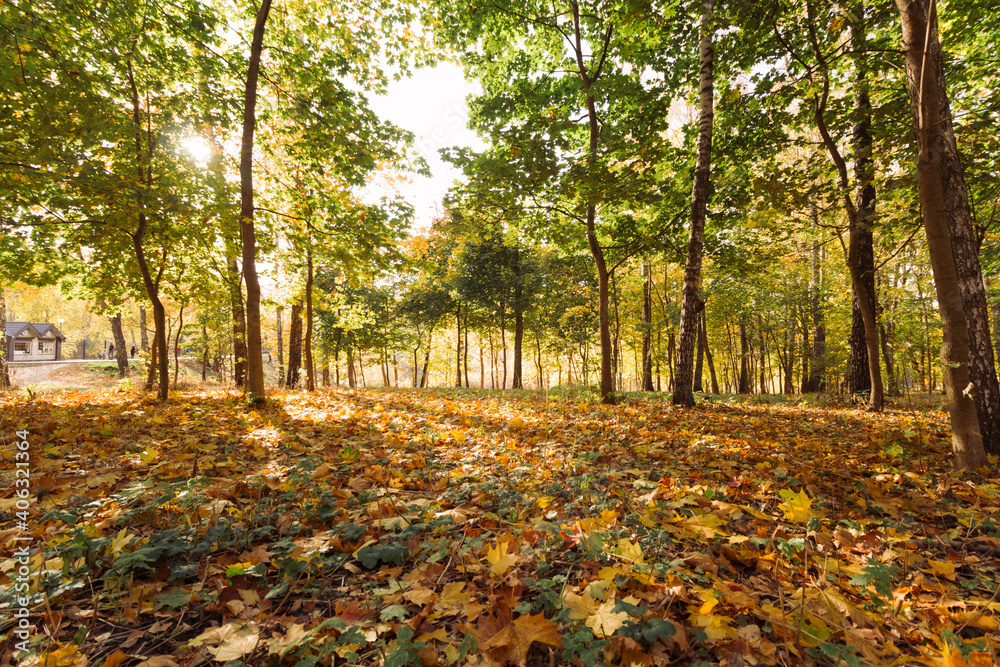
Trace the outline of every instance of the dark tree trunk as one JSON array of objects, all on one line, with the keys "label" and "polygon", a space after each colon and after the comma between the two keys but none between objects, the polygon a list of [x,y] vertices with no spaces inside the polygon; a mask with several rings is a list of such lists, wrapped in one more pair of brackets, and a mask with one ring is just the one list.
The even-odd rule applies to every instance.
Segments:
[{"label": "dark tree trunk", "polygon": [[179,319],[178,328],[175,335],[174,342],[174,354],[175,368],[173,384],[173,390],[176,391],[178,386],[179,364],[179,341],[182,333],[183,325],[183,314],[184,306],[181,306],[179,314]]},{"label": "dark tree trunk", "polygon": [[[823,315],[822,302],[821,249],[818,241],[814,239],[811,256],[812,269],[811,300],[811,308],[813,331],[813,346],[809,374],[808,391],[814,392],[824,391],[826,382],[825,373],[826,339],[825,325]],[[818,226],[818,210],[814,202],[811,206],[814,227]]]},{"label": "dark tree trunk", "polygon": [[455,388],[462,388],[463,384],[462,379],[462,336],[461,305],[458,303],[456,310],[456,365]]},{"label": "dark tree trunk", "polygon": [[258,80],[265,27],[271,7],[271,0],[262,0],[256,15],[245,90],[245,100],[240,158],[241,196],[240,227],[241,232],[243,272],[246,285],[246,335],[247,375],[245,389],[248,398],[252,403],[264,400],[265,394],[261,340],[260,302],[261,292],[256,267],[256,239],[254,221],[253,153]]},{"label": "dark tree trunk", "polygon": [[228,259],[228,270],[229,286],[233,319],[233,374],[235,386],[242,389],[246,384],[247,355],[246,332],[246,321],[242,290],[242,278],[238,268],[236,257],[231,255]]},{"label": "dark tree trunk", "polygon": [[[587,243],[598,274],[599,332],[601,352],[601,369],[600,394],[604,403],[615,404],[614,377],[612,370],[612,346],[609,316],[609,285],[610,275],[596,229],[598,200],[596,195],[590,194],[585,204],[585,227]],[[573,17],[575,54],[578,74],[582,82],[587,112],[586,116],[589,129],[589,140],[587,156],[588,168],[596,171],[600,141],[600,122],[593,86],[602,73],[599,64],[592,72],[588,69],[583,49],[584,38],[581,32],[579,3],[573,2],[571,6]],[[610,26],[605,37],[603,55],[600,62],[607,56],[611,34]]]},{"label": "dark tree trunk", "polygon": [[302,302],[298,299],[292,306],[290,319],[288,367],[285,385],[292,390],[298,387],[302,361]]},{"label": "dark tree trunk", "polygon": [[[919,149],[917,172],[922,214],[931,258],[943,332],[941,354],[942,368],[952,428],[952,443],[957,465],[961,468],[973,468],[988,465],[975,402],[967,390],[973,386],[970,365],[970,334],[965,311],[963,283],[958,266],[965,257],[957,252],[951,241],[962,219],[972,224],[963,171],[954,135],[950,107],[945,85],[942,55],[938,37],[936,8],[933,0],[896,0],[902,22],[906,69]],[[978,395],[981,388],[975,387],[973,394]]]},{"label": "dark tree trunk", "polygon": [[699,314],[697,320],[698,324],[697,351],[694,378],[694,384],[693,388],[694,392],[704,392],[702,379],[703,371],[705,342],[704,331],[701,322],[701,314]]},{"label": "dark tree trunk", "polygon": [[653,377],[652,348],[652,277],[650,264],[647,260],[643,265],[643,274],[645,278],[643,290],[643,332],[642,355],[642,379],[641,390],[647,392],[654,392]]},{"label": "dark tree trunk", "polygon": [[519,389],[523,389],[522,355],[524,332],[524,317],[522,308],[519,305],[521,288],[517,286],[515,296],[515,332],[513,373],[512,388]]},{"label": "dark tree trunk", "polygon": [[745,316],[741,315],[739,327],[740,331],[740,368],[737,394],[749,394],[752,392],[751,385],[749,364],[750,360],[749,338],[746,331]]},{"label": "dark tree trunk", "polygon": [[147,319],[146,310],[144,306],[140,306],[139,313],[140,311],[140,348],[144,354],[148,354],[150,350],[148,338]]},{"label": "dark tree trunk", "polygon": [[[153,182],[152,168],[153,138],[146,132],[146,150],[142,151],[143,131],[139,98],[131,60],[127,64],[128,76],[132,98],[132,113],[135,132],[137,185],[135,193],[138,211],[138,225],[132,237],[133,248],[144,287],[153,307],[158,349],[154,356],[156,372],[158,373],[158,399],[165,402],[168,398],[169,386],[167,359],[166,319],[164,307],[159,297],[159,283],[166,265],[162,261],[156,277],[153,277],[147,262],[143,245],[148,227],[148,219],[146,213],[146,195]],[[152,383],[147,381],[148,388],[152,388]]]},{"label": "dark tree trunk", "polygon": [[501,389],[506,389],[507,373],[508,368],[507,363],[508,351],[506,339],[506,328],[505,309],[503,304],[501,304],[500,315],[501,327],[500,325],[502,357],[502,376]]},{"label": "dark tree trunk", "polygon": [[203,384],[207,379],[207,372],[209,361],[209,348],[207,332],[207,325],[203,324],[203,356],[202,361],[203,365],[202,374],[202,378]]},{"label": "dark tree trunk", "polygon": [[307,390],[314,391],[316,387],[315,374],[315,367],[313,361],[312,346],[313,324],[312,292],[313,290],[313,258],[310,238],[307,254],[306,308],[305,319],[304,350],[304,354],[307,373]]},{"label": "dark tree trunk", "polygon": [[284,386],[285,380],[284,355],[283,325],[282,316],[283,308],[277,305],[276,310],[277,340],[278,368],[278,387]]},{"label": "dark tree trunk", "polygon": [[0,286],[0,333],[0,343],[0,377],[0,389],[6,389],[10,387],[9,366],[8,368],[10,348],[6,336],[6,309],[4,289]]},{"label": "dark tree trunk", "polygon": [[120,312],[113,317],[109,318],[116,350],[115,353],[118,369],[118,377],[122,379],[130,376],[129,361],[129,357],[122,325],[122,317]]},{"label": "dark tree trunk", "polygon": [[707,316],[704,309],[701,314],[701,322],[702,336],[704,343],[704,347],[705,359],[709,369],[712,393],[717,395],[720,393],[713,357],[707,337]]},{"label": "dark tree trunk", "polygon": [[[870,407],[872,411],[880,412],[884,406],[884,395],[879,357],[878,338],[874,289],[874,272],[870,273],[872,290],[867,289],[868,276],[862,255],[866,244],[860,238],[866,231],[870,233],[873,219],[861,217],[874,212],[874,190],[870,180],[858,180],[857,187],[860,196],[871,196],[871,209],[856,205],[851,195],[847,165],[826,125],[825,114],[829,98],[830,84],[828,65],[815,40],[813,40],[814,51],[824,74],[822,93],[815,98],[814,114],[817,127],[838,174],[838,184],[849,223],[850,237],[847,249],[847,263],[857,304],[864,324],[867,357],[870,379]],[[867,71],[859,59],[855,93],[867,99]],[[862,142],[862,152],[857,163],[869,162],[861,165],[862,171],[857,173],[870,174],[872,168],[870,161],[870,143],[865,156]],[[863,13],[857,12],[856,20],[863,26],[852,25],[852,37],[864,40]],[[860,124],[868,126],[870,119],[862,114]],[[864,100],[856,100],[856,107],[863,109],[865,105]],[[814,21],[812,6],[808,6],[810,20]],[[860,145],[856,126],[855,145]]]},{"label": "dark tree trunk", "polygon": [[877,315],[878,309],[875,275],[873,230],[876,218],[876,194],[874,186],[873,139],[871,128],[872,109],[870,100],[866,49],[867,44],[864,2],[856,2],[854,8],[856,16],[851,29],[852,45],[855,51],[854,109],[856,118],[852,130],[852,142],[854,157],[856,216],[849,229],[850,247],[848,251],[856,256],[862,290],[855,289],[852,310],[851,350],[852,354],[850,388],[852,394],[870,394],[872,387],[870,363],[878,364],[878,354],[870,361],[864,320],[859,299],[866,299],[870,310]]},{"label": "dark tree trunk", "polygon": [[709,193],[714,106],[714,88],[713,7],[712,0],[706,0],[701,23],[699,79],[700,99],[698,146],[692,195],[689,238],[683,287],[673,396],[672,404],[694,406],[693,381],[694,354],[699,331],[698,314],[702,303],[699,296],[703,255],[704,231]]},{"label": "dark tree trunk", "polygon": [[765,333],[762,318],[758,313],[759,367],[759,394],[770,394],[767,368],[768,354],[766,344]]},{"label": "dark tree trunk", "polygon": [[159,332],[154,331],[153,345],[151,349],[151,353],[147,367],[147,376],[145,386],[145,391],[150,391],[157,383],[157,378],[159,371],[159,355],[160,351],[159,340]]}]

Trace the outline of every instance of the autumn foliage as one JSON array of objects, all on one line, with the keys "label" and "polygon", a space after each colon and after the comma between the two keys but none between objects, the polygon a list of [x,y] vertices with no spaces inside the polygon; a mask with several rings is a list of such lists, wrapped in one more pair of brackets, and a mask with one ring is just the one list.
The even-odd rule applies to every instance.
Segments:
[{"label": "autumn foliage", "polygon": [[[0,412],[6,444],[17,430],[28,430],[32,459],[32,622],[37,624],[27,665],[415,665],[918,664],[958,666],[995,664],[1000,631],[997,619],[1000,489],[996,476],[950,471],[950,445],[943,414],[898,410],[875,416],[839,406],[716,402],[681,410],[655,397],[612,407],[525,392],[372,390],[282,393],[255,411],[227,392],[188,392],[165,404],[110,390],[3,397]],[[5,452],[0,469],[3,511],[14,508],[12,457]],[[0,560],[0,605],[12,607],[14,560]],[[10,622],[4,620],[1,664],[15,662]],[[1,538],[7,555],[17,532],[7,523]]]}]

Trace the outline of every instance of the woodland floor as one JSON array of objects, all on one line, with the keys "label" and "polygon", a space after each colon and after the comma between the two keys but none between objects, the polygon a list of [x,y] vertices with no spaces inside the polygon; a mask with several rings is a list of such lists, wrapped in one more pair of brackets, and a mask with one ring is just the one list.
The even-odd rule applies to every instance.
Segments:
[{"label": "woodland floor", "polygon": [[[446,390],[323,390],[314,394],[277,392],[268,406],[254,411],[226,391],[180,391],[164,406],[126,387],[89,390],[0,395],[0,508],[6,518],[0,529],[0,665],[14,664],[15,537],[31,536],[32,654],[19,665],[319,665],[572,664],[599,665],[994,665],[1000,645],[1000,481],[995,472],[953,473],[944,414],[896,409],[878,416],[837,405],[743,403],[721,398],[690,410],[673,408],[660,397],[631,399],[615,407],[537,393]],[[26,430],[31,454],[32,510],[23,533],[15,523],[14,463],[18,430]]]}]

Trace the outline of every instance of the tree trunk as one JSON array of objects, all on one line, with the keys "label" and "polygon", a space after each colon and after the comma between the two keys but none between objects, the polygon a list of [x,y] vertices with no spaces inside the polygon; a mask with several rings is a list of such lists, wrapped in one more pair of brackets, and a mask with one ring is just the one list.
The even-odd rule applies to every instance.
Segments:
[{"label": "tree trunk", "polygon": [[468,360],[469,356],[469,326],[468,321],[469,315],[467,309],[465,314],[464,327],[463,357],[464,379],[465,388],[470,389]]},{"label": "tree trunk", "polygon": [[[816,123],[824,144],[837,169],[839,188],[845,210],[848,216],[850,235],[847,251],[847,262],[855,295],[860,295],[855,301],[859,307],[864,325],[868,365],[871,382],[870,409],[878,413],[884,408],[884,396],[879,358],[877,322],[874,307],[875,302],[873,272],[871,278],[872,290],[867,289],[868,273],[862,255],[865,249],[864,235],[871,230],[872,219],[861,217],[874,213],[874,190],[867,175],[857,183],[858,191],[865,197],[871,196],[871,208],[866,210],[864,202],[857,207],[850,193],[847,166],[826,125],[825,113],[829,95],[830,83],[825,59],[814,41],[815,54],[824,72],[822,93],[815,98],[814,114]],[[856,94],[867,96],[867,72],[860,66],[856,84]],[[864,40],[864,28],[854,24],[852,34]],[[870,163],[862,165],[864,174],[870,174],[871,167]],[[870,123],[870,117],[862,119],[861,125]],[[811,5],[809,5],[810,19],[814,19]],[[856,101],[856,107],[863,108],[863,103]],[[863,15],[859,14],[857,20],[863,23]],[[870,162],[870,146],[867,158]],[[864,163],[864,155],[858,162]],[[859,298],[862,294],[869,298]]]},{"label": "tree trunk", "polygon": [[295,389],[298,385],[302,362],[302,303],[300,299],[292,304],[289,337],[288,369],[285,384],[290,389]]},{"label": "tree trunk", "polygon": [[160,350],[159,339],[159,332],[154,331],[153,345],[151,349],[151,354],[147,368],[147,377],[145,385],[145,390],[150,391],[157,382],[157,375],[159,371],[159,354]]},{"label": "tree trunk", "polygon": [[247,355],[246,332],[246,318],[243,301],[242,284],[242,277],[239,271],[236,256],[230,255],[227,261],[230,297],[233,316],[233,373],[235,385],[238,389],[242,389],[246,383]]},{"label": "tree trunk", "polygon": [[[699,313],[697,321],[698,325],[697,346],[697,351],[694,375],[693,388],[693,392],[704,392],[702,379],[703,373],[704,357],[705,341],[703,328],[701,324],[702,318],[702,313]],[[701,306],[704,307],[704,301]]]},{"label": "tree trunk", "polygon": [[276,306],[276,313],[277,337],[278,365],[278,387],[284,386],[285,380],[283,328],[282,314],[283,310],[283,306]]},{"label": "tree trunk", "polygon": [[740,331],[740,367],[737,394],[750,394],[752,390],[751,386],[749,362],[750,353],[749,344],[749,339],[746,331],[745,316],[741,315],[739,327]]},{"label": "tree trunk", "polygon": [[462,388],[463,384],[462,379],[462,338],[461,305],[458,303],[456,310],[456,365],[455,388]]},{"label": "tree trunk", "polygon": [[271,6],[271,0],[262,0],[256,15],[245,90],[245,100],[240,160],[241,198],[240,227],[241,231],[243,270],[246,287],[247,355],[248,361],[245,391],[249,400],[253,403],[264,401],[265,395],[261,341],[260,300],[261,292],[256,267],[256,238],[254,224],[253,152],[258,79],[265,27]]},{"label": "tree trunk", "polygon": [[921,207],[934,276],[943,332],[941,355],[943,375],[952,427],[952,444],[958,468],[973,468],[987,465],[975,400],[969,394],[978,394],[980,389],[971,384],[969,332],[963,300],[962,283],[952,242],[958,218],[969,220],[970,214],[962,167],[955,140],[949,102],[946,91],[941,50],[938,37],[936,3],[932,0],[896,0],[902,22],[906,69],[919,149],[917,173]]},{"label": "tree trunk", "polygon": [[149,346],[147,324],[147,318],[145,306],[140,306],[139,310],[140,314],[140,348],[144,354],[148,354],[150,350]]},{"label": "tree trunk", "polygon": [[137,182],[135,193],[138,211],[138,225],[132,237],[133,248],[144,286],[153,307],[155,331],[158,335],[157,342],[159,350],[155,356],[158,379],[158,399],[165,402],[168,398],[169,384],[166,347],[167,343],[165,332],[166,326],[165,308],[159,298],[159,283],[166,265],[162,262],[156,277],[153,277],[146,259],[143,244],[148,227],[148,219],[146,213],[146,195],[153,182],[151,163],[154,145],[152,138],[146,133],[147,148],[144,153],[142,145],[143,131],[139,98],[134,76],[131,60],[127,60],[128,76],[132,98],[133,123],[135,127]]},{"label": "tree trunk", "polygon": [[707,337],[707,315],[703,308],[701,315],[701,322],[702,336],[704,343],[704,347],[705,359],[709,369],[712,393],[717,395],[720,393],[713,357]]},{"label": "tree trunk", "polygon": [[6,336],[6,308],[4,290],[0,285],[0,332],[3,332],[2,336],[2,345],[0,345],[0,389],[6,389],[10,387],[9,370],[8,368],[10,348]]},{"label": "tree trunk", "polygon": [[611,291],[612,301],[614,308],[614,321],[615,325],[612,340],[612,370],[615,380],[615,386],[622,389],[622,378],[620,352],[620,330],[619,301],[615,276],[612,272],[611,277]]},{"label": "tree trunk", "polygon": [[428,342],[424,360],[421,378],[420,387],[425,387],[429,386],[429,363],[432,343],[433,329],[428,332]]},{"label": "tree trunk", "polygon": [[[811,362],[809,372],[809,392],[815,392],[824,391],[826,385],[825,372],[826,340],[822,307],[821,252],[819,241],[814,239],[811,256],[812,270],[811,299],[811,309],[813,329],[813,346]],[[818,227],[818,209],[813,202],[811,206],[814,227]]]},{"label": "tree trunk", "polygon": [[120,311],[113,317],[109,318],[116,350],[116,358],[118,369],[118,378],[122,379],[130,376],[129,359],[124,333],[122,327],[122,317]]},{"label": "tree trunk", "polygon": [[512,388],[519,389],[523,389],[522,354],[524,331],[524,316],[522,308],[519,304],[521,297],[521,289],[519,285],[515,289],[515,330],[514,353],[513,375]]},{"label": "tree trunk", "polygon": [[175,335],[174,342],[174,354],[175,368],[173,384],[173,390],[176,391],[178,386],[179,364],[179,342],[183,327],[183,313],[184,307],[182,304],[179,314],[179,321],[178,328]]},{"label": "tree trunk", "polygon": [[672,403],[676,405],[694,406],[693,381],[693,368],[695,348],[698,335],[698,313],[700,309],[700,292],[704,232],[710,181],[714,94],[713,57],[713,0],[706,0],[701,23],[699,78],[700,99],[698,147],[692,195],[689,238],[682,295],[680,322]]},{"label": "tree trunk", "polygon": [[[598,202],[596,195],[590,193],[585,204],[585,226],[587,243],[596,267],[598,276],[599,316],[599,334],[601,350],[601,368],[600,393],[604,404],[615,404],[614,377],[612,370],[612,346],[609,317],[609,284],[610,274],[597,236],[596,221]],[[600,73],[599,68],[593,72],[588,71],[582,46],[583,40],[580,27],[580,11],[578,3],[573,1],[572,5],[577,72],[582,82],[586,105],[589,131],[589,140],[587,156],[588,166],[592,172],[596,170],[600,140],[600,124],[595,97],[592,88]],[[610,28],[605,40],[611,40]],[[604,43],[604,48],[607,55],[608,44]]]},{"label": "tree trunk", "polygon": [[869,393],[872,388],[871,363],[878,365],[878,353],[870,361],[866,327],[859,299],[868,299],[867,307],[875,314],[879,313],[875,280],[873,229],[875,224],[876,194],[874,186],[873,139],[871,129],[872,110],[869,93],[868,69],[866,59],[867,40],[864,1],[859,1],[854,4],[855,19],[850,31],[854,53],[854,104],[855,120],[852,130],[852,143],[854,158],[856,217],[850,221],[849,233],[850,245],[849,253],[855,253],[862,289],[854,289],[851,342],[852,359],[851,368],[851,394]]},{"label": "tree trunk", "polygon": [[642,378],[641,389],[645,392],[654,392],[653,377],[652,350],[652,278],[650,261],[645,261],[643,265],[643,275],[645,279],[643,289],[643,329],[642,352]]},{"label": "tree trunk", "polygon": [[207,332],[207,325],[203,324],[203,360],[202,378],[203,384],[207,379],[207,372],[209,361],[209,348]]},{"label": "tree trunk", "polygon": [[307,260],[306,305],[304,347],[305,364],[307,371],[307,391],[314,391],[316,387],[315,376],[315,367],[313,362],[312,345],[313,323],[312,295],[313,287],[313,258],[310,238],[309,242],[310,246],[307,252]]},{"label": "tree trunk", "polygon": [[506,390],[507,372],[507,363],[508,351],[506,339],[506,329],[505,310],[502,303],[501,305],[501,324],[500,328],[501,338],[502,360],[502,380],[500,389]]}]

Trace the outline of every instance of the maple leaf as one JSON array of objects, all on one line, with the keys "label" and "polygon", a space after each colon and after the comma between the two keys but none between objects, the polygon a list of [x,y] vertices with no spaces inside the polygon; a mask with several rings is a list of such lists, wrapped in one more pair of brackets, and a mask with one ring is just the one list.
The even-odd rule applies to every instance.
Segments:
[{"label": "maple leaf", "polygon": [[592,629],[597,637],[604,638],[612,636],[628,619],[628,613],[623,611],[619,612],[614,612],[615,604],[615,599],[611,598],[597,608],[595,612],[586,619],[585,624]]},{"label": "maple leaf", "polygon": [[567,590],[563,593],[562,599],[563,605],[569,610],[570,618],[575,619],[582,619],[586,618],[595,612],[600,604],[590,596],[586,591],[583,596],[577,595],[571,591]]},{"label": "maple leaf", "polygon": [[[503,661],[520,665],[524,664],[531,644],[536,641],[558,647],[562,647],[562,637],[556,624],[541,614],[522,615],[480,645],[481,649],[492,653]],[[506,650],[495,651],[504,646]]]},{"label": "maple leaf", "polygon": [[722,615],[694,613],[689,618],[692,624],[698,627],[707,635],[708,639],[715,641],[727,639],[734,639],[737,635],[736,630],[732,628],[733,619]]},{"label": "maple leaf", "polygon": [[239,659],[253,652],[259,640],[259,628],[252,623],[239,626],[233,623],[227,623],[226,625],[208,630],[188,642],[189,646],[196,647],[206,644],[219,646],[208,646],[206,650],[213,655],[215,660],[222,662]]},{"label": "maple leaf", "polygon": [[954,563],[932,559],[928,559],[928,563],[930,567],[930,571],[933,575],[947,579],[954,582],[956,579]]},{"label": "maple leaf", "polygon": [[491,565],[491,571],[494,576],[500,577],[517,562],[517,556],[514,554],[508,554],[509,543],[502,540],[494,547],[489,547],[487,554],[487,559]]},{"label": "maple leaf", "polygon": [[787,489],[782,489],[778,494],[787,501],[778,505],[778,508],[784,512],[786,520],[794,521],[798,523],[808,523],[811,519],[821,516],[811,510],[812,501],[802,488],[797,494]]}]

